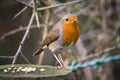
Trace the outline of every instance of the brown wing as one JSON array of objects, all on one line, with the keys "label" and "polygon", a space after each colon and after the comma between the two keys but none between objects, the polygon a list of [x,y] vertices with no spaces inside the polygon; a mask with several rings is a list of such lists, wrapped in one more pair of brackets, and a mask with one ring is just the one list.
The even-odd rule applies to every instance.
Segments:
[{"label": "brown wing", "polygon": [[46,37],[41,44],[41,46],[43,46],[47,45],[47,46],[51,43],[58,39],[59,35],[59,29],[55,27],[53,27],[51,31],[48,33]]},{"label": "brown wing", "polygon": [[58,39],[59,35],[59,29],[55,27],[53,27],[51,31],[48,33],[46,37],[41,44],[39,49],[33,54],[33,56],[38,55],[43,51],[44,51],[43,46],[47,45],[47,46],[51,43]]}]

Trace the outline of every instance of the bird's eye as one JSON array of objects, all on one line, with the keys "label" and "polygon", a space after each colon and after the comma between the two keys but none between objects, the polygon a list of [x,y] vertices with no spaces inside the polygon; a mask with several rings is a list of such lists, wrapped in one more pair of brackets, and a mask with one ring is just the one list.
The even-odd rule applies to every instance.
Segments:
[{"label": "bird's eye", "polygon": [[66,21],[68,21],[68,18],[66,18]]}]

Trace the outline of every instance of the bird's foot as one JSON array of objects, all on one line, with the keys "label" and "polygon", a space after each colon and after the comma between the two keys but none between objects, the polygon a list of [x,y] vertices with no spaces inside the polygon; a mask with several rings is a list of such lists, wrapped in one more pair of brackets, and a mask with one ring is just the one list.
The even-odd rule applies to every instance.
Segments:
[{"label": "bird's foot", "polygon": [[68,69],[68,67],[66,66],[58,66],[55,68],[60,69]]}]

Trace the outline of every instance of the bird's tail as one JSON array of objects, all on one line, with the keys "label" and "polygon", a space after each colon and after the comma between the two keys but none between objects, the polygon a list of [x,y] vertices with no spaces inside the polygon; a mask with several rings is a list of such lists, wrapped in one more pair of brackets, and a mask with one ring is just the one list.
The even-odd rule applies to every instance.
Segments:
[{"label": "bird's tail", "polygon": [[45,50],[41,47],[36,51],[34,52],[33,56],[35,56],[40,54]]}]

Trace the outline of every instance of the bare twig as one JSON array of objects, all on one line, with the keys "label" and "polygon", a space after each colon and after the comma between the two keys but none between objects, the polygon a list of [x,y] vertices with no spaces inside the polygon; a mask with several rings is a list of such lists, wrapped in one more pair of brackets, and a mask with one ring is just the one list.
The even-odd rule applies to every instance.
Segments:
[{"label": "bare twig", "polygon": [[0,58],[14,58],[14,56],[0,56]]},{"label": "bare twig", "polygon": [[[46,9],[45,12],[45,23],[48,24],[49,19],[50,17],[50,13],[49,9]],[[43,41],[48,32],[48,26],[49,25],[45,25],[43,31],[42,39]],[[44,55],[45,54],[41,54],[39,57],[38,65],[39,63],[41,65],[43,61]],[[43,53],[44,53],[44,52],[43,51]]]},{"label": "bare twig", "polygon": [[114,47],[107,48],[100,52],[96,53],[86,56],[85,57],[80,59],[78,62],[79,63],[85,62],[86,61],[90,59],[92,59],[98,57],[107,52],[111,51],[115,49],[120,48],[120,44],[116,45],[118,46],[112,46]]},{"label": "bare twig", "polygon": [[[16,14],[13,18],[14,19],[17,17],[29,7],[27,6],[26,6]],[[28,5],[31,5],[32,4],[32,0],[31,0]],[[16,1],[20,2],[22,1],[18,0]]]},{"label": "bare twig", "polygon": [[38,28],[40,28],[40,21],[39,20],[37,8],[36,1],[34,0],[33,3],[33,8],[34,6],[33,10],[35,17],[35,18]]},{"label": "bare twig", "polygon": [[34,0],[32,0],[28,3],[25,2],[20,0],[16,0],[16,1],[29,7],[33,8],[33,5],[32,7],[31,2]]},{"label": "bare twig", "polygon": [[26,6],[16,14],[15,15],[12,19],[15,19],[17,17],[29,7],[27,6]]},{"label": "bare twig", "polygon": [[25,61],[29,64],[30,64],[30,62],[25,56],[22,52],[21,55]]},{"label": "bare twig", "polygon": [[63,3],[52,5],[45,7],[38,8],[36,9],[40,11],[41,10],[43,10],[53,8],[61,6],[64,6],[77,3],[81,1],[82,0],[78,0],[74,1]]},{"label": "bare twig", "polygon": [[[19,32],[24,31],[28,28],[26,27],[19,27],[19,28],[12,30],[4,34],[0,37],[0,40],[3,40],[7,37],[11,35],[13,35]],[[30,29],[38,28],[37,25],[31,25]],[[44,27],[46,25],[50,26],[50,24],[41,24],[40,27]]]},{"label": "bare twig", "polygon": [[31,18],[27,27],[27,29],[22,39],[22,41],[21,41],[17,51],[12,62],[12,65],[14,65],[16,61],[17,57],[21,51],[23,43],[24,43],[26,39],[29,32],[31,26],[34,18],[34,14],[32,14]]}]

